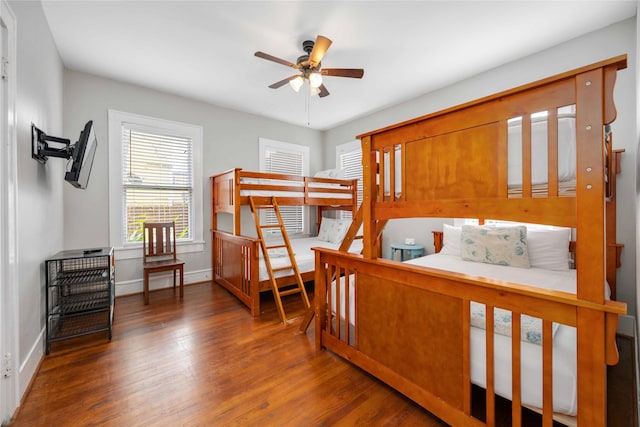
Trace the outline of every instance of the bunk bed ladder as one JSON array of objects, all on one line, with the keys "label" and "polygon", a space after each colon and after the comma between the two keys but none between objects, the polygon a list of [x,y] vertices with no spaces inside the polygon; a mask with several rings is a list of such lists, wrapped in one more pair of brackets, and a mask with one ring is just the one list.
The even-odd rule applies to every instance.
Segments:
[{"label": "bunk bed ladder", "polygon": [[[363,222],[363,216],[362,205],[360,205],[342,242],[338,249],[339,251],[348,252],[359,229]],[[306,312],[298,331],[305,334],[315,314],[313,306]],[[376,223],[375,235],[377,242],[381,238],[382,232],[388,221],[389,220],[377,220]]]},{"label": "bunk bed ladder", "polygon": [[[275,195],[270,198],[270,204],[257,204],[253,197],[249,196],[251,210],[253,214],[259,241],[267,269],[277,309],[282,322],[286,324],[287,320],[281,297],[293,294],[300,293],[305,309],[309,310],[311,306],[306,292],[302,278],[299,272],[295,258]],[[269,250],[285,248],[291,265],[277,268],[272,267]],[[275,275],[278,271],[292,270],[296,280],[296,284],[289,288],[284,290],[279,289]],[[263,233],[265,229],[274,229],[281,234],[283,243],[275,245],[268,246]],[[277,224],[261,224],[259,210],[272,210],[275,214],[277,220]]]}]

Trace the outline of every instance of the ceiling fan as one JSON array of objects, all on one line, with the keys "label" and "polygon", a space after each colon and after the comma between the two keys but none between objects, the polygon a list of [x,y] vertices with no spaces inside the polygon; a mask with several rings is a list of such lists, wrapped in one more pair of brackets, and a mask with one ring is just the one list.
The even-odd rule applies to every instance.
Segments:
[{"label": "ceiling fan", "polygon": [[364,69],[342,68],[321,68],[321,61],[333,41],[319,34],[315,41],[309,40],[302,42],[302,48],[306,54],[299,57],[295,64],[260,51],[255,52],[255,56],[293,68],[300,72],[270,85],[269,87],[275,89],[279,88],[288,83],[297,92],[303,84],[305,80],[308,80],[312,91],[316,90],[320,97],[328,96],[329,92],[323,83],[322,76],[362,78],[364,73]]}]

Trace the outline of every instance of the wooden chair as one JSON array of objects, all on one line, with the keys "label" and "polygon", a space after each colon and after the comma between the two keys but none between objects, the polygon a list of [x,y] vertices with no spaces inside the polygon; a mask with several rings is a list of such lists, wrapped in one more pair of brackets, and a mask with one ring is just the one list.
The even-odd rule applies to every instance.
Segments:
[{"label": "wooden chair", "polygon": [[144,223],[143,242],[144,298],[145,305],[149,304],[149,274],[165,271],[173,271],[173,285],[175,293],[176,281],[176,271],[179,271],[180,277],[180,297],[183,298],[184,280],[184,261],[176,258],[175,222],[151,222]]}]

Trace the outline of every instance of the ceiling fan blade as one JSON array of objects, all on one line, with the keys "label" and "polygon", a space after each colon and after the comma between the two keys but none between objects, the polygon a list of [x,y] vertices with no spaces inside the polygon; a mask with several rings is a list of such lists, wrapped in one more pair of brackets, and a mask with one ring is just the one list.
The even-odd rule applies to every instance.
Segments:
[{"label": "ceiling fan blade", "polygon": [[311,67],[314,68],[318,66],[332,42],[331,40],[323,36],[318,35],[315,42],[314,46],[309,56],[309,60],[308,61]]},{"label": "ceiling fan blade", "polygon": [[281,87],[285,85],[291,80],[299,76],[297,74],[286,78],[282,80],[272,84],[268,86],[269,88],[276,89]]},{"label": "ceiling fan blade", "polygon": [[364,73],[363,69],[338,68],[324,68],[320,70],[321,75],[326,76],[346,77],[353,78],[362,78]]},{"label": "ceiling fan blade", "polygon": [[327,96],[330,94],[324,84],[322,84],[318,87],[319,91],[319,97],[322,98]]},{"label": "ceiling fan blade", "polygon": [[283,59],[279,58],[273,56],[260,51],[256,52],[255,51],[255,56],[264,59],[278,63],[292,68],[299,69],[299,66]]}]

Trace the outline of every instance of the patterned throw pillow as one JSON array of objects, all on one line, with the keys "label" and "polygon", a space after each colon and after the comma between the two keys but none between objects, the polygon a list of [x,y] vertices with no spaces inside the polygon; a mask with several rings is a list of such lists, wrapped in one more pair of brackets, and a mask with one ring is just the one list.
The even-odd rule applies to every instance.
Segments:
[{"label": "patterned throw pillow", "polygon": [[324,241],[336,244],[341,243],[345,236],[351,223],[351,220],[344,220],[340,219],[328,218],[323,217],[322,219],[319,233],[317,237],[318,240]]},{"label": "patterned throw pillow", "polygon": [[505,227],[492,227],[463,225],[461,235],[461,256],[463,260],[516,267],[526,268],[530,267],[527,245],[527,230],[525,226]]},{"label": "patterned throw pillow", "polygon": [[[522,315],[520,319],[521,321],[521,340],[535,344],[542,345],[542,319],[526,315]],[[494,332],[503,335],[512,337],[512,312],[504,309],[494,308]],[[472,301],[470,309],[471,315],[471,325],[478,328],[486,329],[486,322],[485,305],[477,303]],[[554,337],[559,327],[559,323],[552,323],[552,338]]]}]

